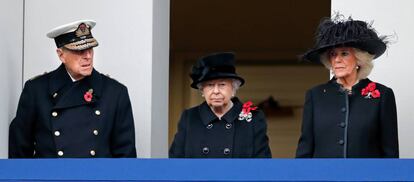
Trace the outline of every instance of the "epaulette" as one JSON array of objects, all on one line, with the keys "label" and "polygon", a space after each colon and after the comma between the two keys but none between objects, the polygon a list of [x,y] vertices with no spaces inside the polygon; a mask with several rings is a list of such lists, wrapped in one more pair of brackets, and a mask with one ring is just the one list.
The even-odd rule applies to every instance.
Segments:
[{"label": "epaulette", "polygon": [[33,80],[39,77],[48,73],[49,72],[45,72],[42,74],[40,74],[33,77],[28,80]]},{"label": "epaulette", "polygon": [[103,74],[109,78],[118,82],[119,81],[113,78],[108,74]]}]

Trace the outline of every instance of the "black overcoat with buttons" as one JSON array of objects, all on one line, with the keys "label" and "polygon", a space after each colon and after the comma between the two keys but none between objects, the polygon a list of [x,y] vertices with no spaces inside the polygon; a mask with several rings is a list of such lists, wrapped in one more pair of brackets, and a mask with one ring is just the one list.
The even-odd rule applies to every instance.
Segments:
[{"label": "black overcoat with buttons", "polygon": [[[26,82],[20,98],[16,116],[10,124],[9,133],[9,158],[46,158],[67,157],[74,158],[97,157],[136,157],[134,125],[132,111],[127,88],[118,82],[94,70],[91,75],[73,83],[63,64],[56,70],[30,80]],[[89,102],[84,97],[85,93],[92,90],[92,98]]]},{"label": "black overcoat with buttons", "polygon": [[367,79],[360,80],[357,84],[352,87],[352,92],[350,93],[344,91],[334,78],[327,83],[317,86],[309,90],[306,94],[303,117],[302,131],[297,150],[296,157],[301,158],[399,158],[399,153],[396,106],[393,90],[381,84],[376,83],[376,88],[380,93],[380,98],[366,98],[361,92],[371,81]]},{"label": "black overcoat with buttons", "polygon": [[236,98],[231,99],[235,105],[220,119],[214,114],[206,102],[200,105],[184,111],[181,116],[178,126],[178,130],[169,151],[170,158],[271,158],[271,152],[268,143],[266,119],[262,111],[252,111],[252,119],[249,123],[247,120],[239,120],[239,115],[242,110],[242,103]]}]

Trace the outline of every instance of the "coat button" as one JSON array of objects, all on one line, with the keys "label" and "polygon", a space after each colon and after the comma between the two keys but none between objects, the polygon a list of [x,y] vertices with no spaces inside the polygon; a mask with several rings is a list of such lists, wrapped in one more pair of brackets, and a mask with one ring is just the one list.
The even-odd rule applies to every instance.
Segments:
[{"label": "coat button", "polygon": [[208,124],[206,128],[209,129],[210,129],[214,126],[213,125],[211,122],[210,124]]},{"label": "coat button", "polygon": [[93,130],[93,133],[96,137],[98,134],[98,130]]},{"label": "coat button", "polygon": [[57,155],[58,153],[58,156],[63,156],[64,155],[63,151],[58,151]]},{"label": "coat button", "polygon": [[342,122],[338,125],[343,128],[346,126],[345,122]]},{"label": "coat button", "polygon": [[60,136],[60,132],[59,131],[55,131],[54,134],[56,136]]},{"label": "coat button", "polygon": [[95,114],[99,116],[101,113],[98,109],[97,111],[96,109]]},{"label": "coat button", "polygon": [[225,127],[227,128],[225,129],[231,129],[232,125],[233,124],[227,123]]},{"label": "coat button", "polygon": [[209,152],[209,148],[208,147],[204,147],[202,150],[203,154],[208,154]]},{"label": "coat button", "polygon": [[344,144],[344,140],[339,140],[338,143],[339,145],[343,145]]},{"label": "coat button", "polygon": [[53,96],[53,98],[56,98],[58,94],[59,93],[54,93]]},{"label": "coat button", "polygon": [[346,112],[346,108],[344,107],[342,107],[341,110],[341,112]]},{"label": "coat button", "polygon": [[52,116],[55,117],[59,116],[58,115],[58,114],[55,110],[53,113],[52,111]]},{"label": "coat button", "polygon": [[96,154],[97,153],[93,150],[91,150],[90,153],[91,156],[95,156]]},{"label": "coat button", "polygon": [[225,148],[223,152],[225,154],[223,155],[228,155],[230,153],[230,149],[229,148]]}]

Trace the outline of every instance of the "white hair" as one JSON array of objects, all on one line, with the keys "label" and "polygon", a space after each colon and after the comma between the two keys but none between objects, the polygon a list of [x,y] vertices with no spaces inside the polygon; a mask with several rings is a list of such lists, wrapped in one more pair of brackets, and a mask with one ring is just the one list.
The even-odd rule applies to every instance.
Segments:
[{"label": "white hair", "polygon": [[[375,56],[367,52],[357,48],[351,48],[354,50],[355,56],[357,60],[357,65],[359,68],[357,71],[357,78],[360,79],[364,79],[368,77],[368,76],[371,72],[373,68],[373,62],[372,62]],[[332,70],[332,66],[328,56],[328,52],[330,51],[325,51],[324,53],[320,55],[320,60],[321,62],[327,69]]]},{"label": "white hair", "polygon": [[[231,78],[230,78],[232,82],[233,92],[233,96],[235,96],[237,91],[240,87],[241,85],[241,81],[239,79]],[[196,85],[200,92],[202,93],[203,87],[203,83],[205,82],[201,82]]]}]

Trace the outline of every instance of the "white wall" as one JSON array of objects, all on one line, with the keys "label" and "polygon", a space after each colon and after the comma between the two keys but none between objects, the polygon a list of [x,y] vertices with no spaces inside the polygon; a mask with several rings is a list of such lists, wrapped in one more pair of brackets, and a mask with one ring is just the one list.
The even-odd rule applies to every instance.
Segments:
[{"label": "white wall", "polygon": [[108,74],[128,87],[134,113],[136,133],[138,157],[167,157],[168,109],[169,27],[169,0],[119,0],[115,1],[103,0],[74,0],[70,1],[62,0],[27,0],[25,9],[24,80],[28,79],[44,72],[56,69],[61,64],[55,53],[56,48],[53,40],[47,38],[46,33],[54,27],[80,19],[93,19],[98,22],[92,32],[100,44],[95,50],[95,68],[102,73]]},{"label": "white wall", "polygon": [[8,127],[11,120],[15,115],[17,106],[18,98],[20,94],[22,86],[22,64],[23,20],[23,0],[0,0],[0,33],[1,37],[0,44],[0,86],[1,84],[0,93],[0,158],[7,158],[8,154]]},{"label": "white wall", "polygon": [[395,33],[398,36],[393,39],[397,41],[391,44],[384,55],[374,61],[375,66],[369,78],[374,81],[385,84],[393,89],[396,97],[399,131],[400,157],[405,158],[414,158],[414,144],[412,140],[414,137],[414,110],[412,105],[414,102],[413,90],[414,76],[414,56],[413,52],[414,32],[414,1],[408,0],[389,1],[385,0],[332,0],[332,11],[338,11],[347,16],[351,15],[355,19],[361,19],[369,22],[374,20],[373,26],[380,35],[391,35]]},{"label": "white wall", "polygon": [[153,93],[151,110],[152,112],[151,117],[152,121],[151,136],[152,140],[151,147],[151,151],[152,157],[167,157],[168,145],[168,113],[169,87],[168,89],[169,81],[169,42],[169,34],[170,30],[169,27],[170,23],[169,19],[170,9],[170,2],[166,0],[155,0],[153,3],[153,34],[152,38],[153,45],[152,56],[152,68],[153,66],[152,78],[157,81],[152,83],[152,95]]}]

